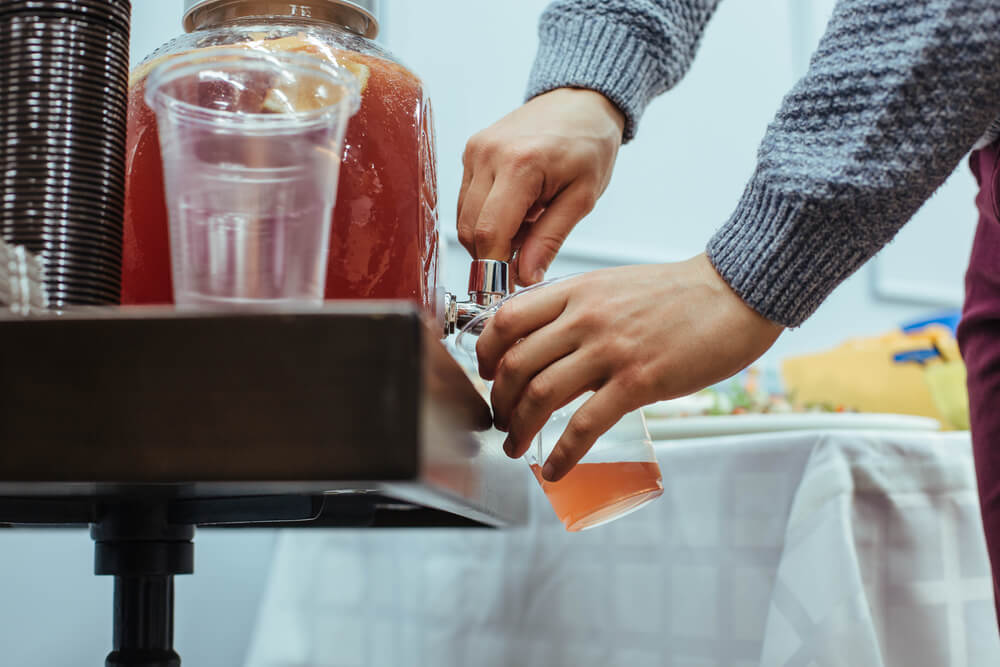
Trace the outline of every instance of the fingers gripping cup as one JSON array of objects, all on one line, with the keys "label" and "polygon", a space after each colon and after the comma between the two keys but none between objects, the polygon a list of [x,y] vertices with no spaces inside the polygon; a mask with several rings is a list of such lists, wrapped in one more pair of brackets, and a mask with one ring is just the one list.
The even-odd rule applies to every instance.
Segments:
[{"label": "fingers gripping cup", "polygon": [[169,215],[172,274],[175,302],[179,308],[214,308],[319,306],[323,298],[331,216],[336,197],[343,139],[348,120],[359,108],[359,92],[353,76],[309,55],[225,49],[177,56],[156,68],[148,77],[145,100],[156,112],[164,170],[164,183]]},{"label": "fingers gripping cup", "polygon": [[[564,478],[554,483],[545,481],[541,474],[542,468],[575,414],[594,393],[586,392],[553,414],[535,438],[525,457],[555,512],[568,531],[580,531],[604,524],[633,512],[663,494],[662,477],[645,421],[640,410],[628,413],[601,437]],[[477,367],[476,343],[488,320],[510,299],[567,278],[560,278],[527,288],[508,297],[484,311],[464,326],[456,341],[457,348],[462,351],[473,368]]]},{"label": "fingers gripping cup", "polygon": [[628,413],[616,424],[601,436],[575,467],[561,480],[554,483],[545,481],[540,473],[542,468],[575,413],[594,394],[587,392],[553,414],[536,437],[525,457],[557,515],[569,531],[578,531],[595,527],[624,516],[640,508],[663,493],[662,476],[641,410]]}]

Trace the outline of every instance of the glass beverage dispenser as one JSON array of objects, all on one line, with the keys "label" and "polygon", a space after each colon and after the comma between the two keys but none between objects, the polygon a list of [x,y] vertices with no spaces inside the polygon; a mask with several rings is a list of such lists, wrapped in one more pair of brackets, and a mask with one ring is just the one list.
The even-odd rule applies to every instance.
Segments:
[{"label": "glass beverage dispenser", "polygon": [[156,117],[144,99],[146,78],[155,66],[181,54],[236,48],[313,54],[354,75],[360,85],[361,105],[347,127],[340,173],[340,185],[333,216],[325,291],[325,298],[407,299],[418,303],[430,313],[439,309],[437,299],[439,226],[437,212],[436,159],[431,110],[420,79],[372,40],[378,32],[373,0],[298,0],[294,3],[271,0],[186,0],[185,34],[159,48],[132,72],[129,83],[125,210],[123,242],[122,299],[123,304],[162,304],[173,303],[166,205]]}]

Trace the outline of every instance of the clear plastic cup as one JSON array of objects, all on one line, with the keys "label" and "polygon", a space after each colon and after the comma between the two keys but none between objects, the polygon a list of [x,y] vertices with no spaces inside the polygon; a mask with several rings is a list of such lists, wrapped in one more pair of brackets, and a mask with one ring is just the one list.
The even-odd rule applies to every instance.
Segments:
[{"label": "clear plastic cup", "polygon": [[[553,413],[534,440],[525,458],[556,514],[568,531],[576,532],[602,525],[635,511],[663,494],[662,476],[642,411],[638,410],[629,413],[598,439],[572,470],[560,481],[553,483],[544,481],[540,471],[572,417],[593,393],[587,392]],[[466,364],[476,369],[478,363],[475,348],[483,324],[509,299],[518,297],[527,291],[540,288],[571,277],[567,276],[536,285],[511,295],[467,324],[456,338],[456,347],[467,357]]]},{"label": "clear plastic cup", "polygon": [[323,300],[330,228],[347,120],[359,109],[358,85],[352,75],[310,55],[223,49],[193,52],[166,61],[151,72],[146,84],[146,103],[156,112],[169,217],[173,289],[177,307],[218,309],[320,306]]},{"label": "clear plastic cup", "polygon": [[593,395],[589,391],[554,413],[539,433],[525,457],[554,510],[568,531],[579,531],[599,526],[637,510],[663,493],[662,476],[642,411],[638,410],[628,413],[601,437],[569,473],[560,482],[547,482],[541,476],[541,469],[573,415]]}]

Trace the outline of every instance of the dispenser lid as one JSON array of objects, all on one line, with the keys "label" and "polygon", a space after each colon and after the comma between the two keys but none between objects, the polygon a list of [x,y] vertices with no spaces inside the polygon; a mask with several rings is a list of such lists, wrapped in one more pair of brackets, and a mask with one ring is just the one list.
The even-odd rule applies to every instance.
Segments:
[{"label": "dispenser lid", "polygon": [[[343,12],[354,20],[344,22],[345,26],[367,38],[373,39],[377,36],[379,28],[378,19],[379,0],[311,0],[311,4],[318,5],[328,5]],[[196,12],[214,5],[225,4],[235,5],[239,4],[240,0],[185,0],[184,8],[183,25],[186,31],[190,32],[196,29],[194,18]],[[281,2],[271,2],[276,6],[285,6],[285,11],[275,13],[294,15],[291,10],[300,7],[291,3]],[[255,0],[246,0],[251,3]],[[254,4],[260,4],[258,0]]]}]

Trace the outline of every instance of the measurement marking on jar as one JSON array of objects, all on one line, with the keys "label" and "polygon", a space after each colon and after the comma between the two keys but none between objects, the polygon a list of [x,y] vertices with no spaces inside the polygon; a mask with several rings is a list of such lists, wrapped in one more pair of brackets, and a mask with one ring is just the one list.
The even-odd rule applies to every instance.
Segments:
[{"label": "measurement marking on jar", "polygon": [[290,4],[291,15],[296,16],[307,17],[311,17],[311,8],[307,6]]}]

